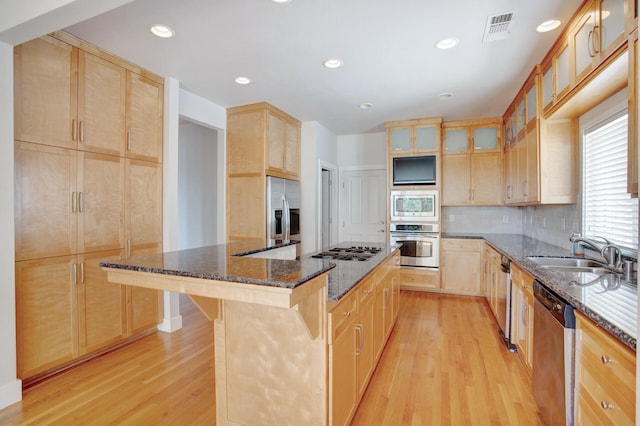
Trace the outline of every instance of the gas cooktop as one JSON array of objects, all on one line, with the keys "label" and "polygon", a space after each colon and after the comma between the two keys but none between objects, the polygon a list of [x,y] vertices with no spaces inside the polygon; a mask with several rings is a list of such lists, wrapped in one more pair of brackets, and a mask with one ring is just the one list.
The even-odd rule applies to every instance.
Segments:
[{"label": "gas cooktop", "polygon": [[365,246],[352,246],[350,247],[338,247],[327,250],[311,256],[313,258],[318,258],[349,261],[366,261],[382,250],[381,248]]}]

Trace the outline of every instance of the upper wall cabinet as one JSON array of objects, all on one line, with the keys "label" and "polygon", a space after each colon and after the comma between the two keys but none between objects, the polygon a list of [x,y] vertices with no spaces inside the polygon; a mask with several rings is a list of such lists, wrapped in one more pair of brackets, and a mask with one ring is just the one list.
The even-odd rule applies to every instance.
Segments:
[{"label": "upper wall cabinet", "polygon": [[447,206],[484,205],[502,205],[502,193],[494,189],[502,186],[502,123],[500,119],[486,119],[442,123],[444,138],[443,142],[442,205]]},{"label": "upper wall cabinet", "polygon": [[428,118],[422,119],[399,121],[384,123],[387,129],[388,141],[388,151],[390,155],[403,155],[439,152],[440,146],[440,132],[441,118]]},{"label": "upper wall cabinet", "polygon": [[[121,67],[49,36],[46,36],[18,46],[14,49],[15,83],[15,140],[24,141],[122,156],[124,151],[125,115],[126,71]],[[46,80],[40,77],[47,74]]]},{"label": "upper wall cabinet", "polygon": [[163,96],[161,79],[143,77],[126,69],[118,60],[107,55],[81,50],[64,41],[64,35],[60,34],[62,39],[47,36],[16,46],[14,51],[15,123],[15,140],[119,156],[125,156],[159,162],[162,154],[162,122]]}]

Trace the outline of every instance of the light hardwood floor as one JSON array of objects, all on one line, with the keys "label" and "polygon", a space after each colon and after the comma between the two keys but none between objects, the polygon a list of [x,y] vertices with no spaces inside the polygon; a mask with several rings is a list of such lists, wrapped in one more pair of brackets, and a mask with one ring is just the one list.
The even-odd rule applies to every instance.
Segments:
[{"label": "light hardwood floor", "polygon": [[[478,298],[403,291],[398,321],[353,421],[353,425],[437,425],[441,424],[516,425],[540,425],[537,409],[531,393],[530,378],[516,354],[510,352],[499,342],[495,321],[484,301]],[[181,297],[184,328],[174,334],[157,333],[57,376],[25,391],[22,402],[0,411],[0,425],[52,424],[185,425],[210,425],[215,423],[213,352],[212,326],[186,297]]]}]

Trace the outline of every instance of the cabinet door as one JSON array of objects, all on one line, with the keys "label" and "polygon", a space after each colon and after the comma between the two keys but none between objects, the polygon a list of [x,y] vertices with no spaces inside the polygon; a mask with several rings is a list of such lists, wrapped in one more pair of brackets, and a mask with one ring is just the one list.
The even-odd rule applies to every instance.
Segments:
[{"label": "cabinet door", "polygon": [[458,153],[465,152],[469,150],[469,136],[467,128],[449,128],[445,130],[444,153]]},{"label": "cabinet door", "polygon": [[148,330],[155,328],[160,322],[161,315],[160,306],[161,305],[160,294],[158,290],[144,288],[140,287],[131,286],[127,288],[129,304],[128,321],[128,328],[127,332],[129,336]]},{"label": "cabinet door", "polygon": [[126,126],[127,130],[127,144],[126,157],[158,162],[162,161],[163,89],[161,84],[127,70]]},{"label": "cabinet door", "polygon": [[516,115],[517,113],[516,122],[516,132],[519,138],[520,137],[525,128],[525,122],[526,118],[525,111],[525,100],[522,96],[518,102],[516,106]]},{"label": "cabinet door", "polygon": [[480,151],[494,151],[498,149],[498,128],[494,126],[495,127],[479,127],[473,129],[473,151],[477,152]]},{"label": "cabinet door", "polygon": [[285,160],[284,167],[286,171],[298,176],[300,172],[300,131],[298,127],[286,121],[285,126],[286,139]]},{"label": "cabinet door", "polygon": [[537,106],[537,97],[538,87],[534,79],[534,83],[530,86],[526,92],[525,96],[526,102],[526,125],[527,129],[531,126],[538,115]]},{"label": "cabinet door", "polygon": [[505,204],[514,204],[516,200],[517,172],[517,151],[513,145],[505,151],[505,162],[504,166],[505,174]]},{"label": "cabinet door", "polygon": [[476,251],[442,250],[441,254],[442,262],[442,288],[448,292],[467,294],[480,294],[481,251]]},{"label": "cabinet door", "polygon": [[144,249],[160,250],[161,246],[162,234],[162,164],[126,159],[125,196],[127,255],[131,255],[133,251]]},{"label": "cabinet door", "polygon": [[571,81],[570,52],[568,42],[564,42],[566,43],[560,47],[554,58],[555,76],[554,101],[556,102],[563,96],[564,96],[571,86]]},{"label": "cabinet door", "polygon": [[469,205],[471,200],[470,185],[470,154],[457,154],[455,155],[444,155],[442,162],[443,166],[442,181],[442,205],[446,206],[451,205]]},{"label": "cabinet door", "polygon": [[358,395],[363,395],[367,385],[373,369],[374,357],[374,344],[373,340],[374,320],[374,314],[373,293],[370,293],[365,299],[361,300],[361,304],[359,308],[359,317],[360,321],[357,326],[356,333],[357,338],[356,342],[357,366],[357,383]]},{"label": "cabinet door", "polygon": [[18,363],[18,376],[23,379],[70,361],[78,356],[77,283],[77,267],[75,255],[16,263],[16,304]]},{"label": "cabinet door", "polygon": [[539,149],[538,132],[536,127],[533,127],[527,134],[525,139],[526,163],[526,177],[524,185],[524,194],[526,202],[536,202],[540,200],[539,189]]},{"label": "cabinet door", "polygon": [[18,140],[71,148],[76,146],[75,136],[77,103],[77,60],[78,50],[49,36],[45,36],[17,46],[14,51],[14,77],[15,139]]},{"label": "cabinet door", "polygon": [[126,70],[119,66],[80,50],[79,56],[78,89],[78,118],[79,126],[78,133],[79,149],[120,156],[124,155],[125,139]]},{"label": "cabinet door", "polygon": [[86,152],[80,152],[78,162],[78,252],[82,253],[109,250],[116,250],[124,247],[124,214],[125,162],[123,158]]},{"label": "cabinet door", "polygon": [[479,154],[471,154],[471,183],[472,193],[471,195],[473,204],[478,205],[498,205],[502,204],[502,192],[495,189],[502,188],[502,166],[501,155],[498,151],[493,153]]},{"label": "cabinet door", "polygon": [[412,150],[412,127],[402,127],[400,128],[393,128],[389,129],[389,134],[391,149],[392,153],[410,153]]},{"label": "cabinet door", "polygon": [[356,338],[355,323],[352,323],[344,332],[335,339],[329,350],[331,370],[330,384],[329,388],[331,391],[331,421],[333,425],[346,425],[354,412],[356,407],[357,398],[355,340]]},{"label": "cabinet door", "polygon": [[77,157],[76,151],[53,147],[21,142],[15,142],[15,248],[17,261],[40,258],[75,254],[77,246],[77,206],[76,179]]},{"label": "cabinet door", "polygon": [[593,0],[588,2],[588,6],[584,10],[583,14],[576,25],[576,28],[572,34],[572,40],[574,51],[575,82],[579,81],[593,69],[599,49],[597,45],[597,35],[593,33],[596,31],[596,22],[595,3]]},{"label": "cabinet door", "polygon": [[553,61],[549,61],[547,64],[543,65],[542,74],[542,106],[545,111],[551,106],[554,100],[554,74]]},{"label": "cabinet door", "polygon": [[516,147],[515,145],[517,164],[517,184],[515,188],[515,194],[516,192],[515,201],[517,202],[521,202],[525,201],[527,173],[527,161],[526,138],[523,138],[517,142]]},{"label": "cabinet door", "polygon": [[373,345],[374,359],[378,359],[384,347],[385,338],[384,319],[384,293],[381,288],[377,288],[374,295],[373,306]]},{"label": "cabinet door", "polygon": [[283,170],[285,163],[286,142],[285,138],[286,132],[285,128],[286,124],[284,120],[267,111],[267,152],[268,168],[273,168]]},{"label": "cabinet door", "polygon": [[[598,37],[599,47],[601,53],[600,58],[601,60],[605,58],[617,48],[625,39],[626,34],[625,27],[625,4],[626,0],[598,0],[599,5],[596,9],[598,12],[597,16],[599,25],[596,35]],[[632,10],[627,13],[631,14]]]},{"label": "cabinet door", "polygon": [[125,338],[127,333],[126,324],[126,286],[118,284],[109,283],[105,272],[99,267],[99,262],[109,259],[120,259],[123,254],[120,250],[86,254],[79,257],[80,266],[79,283],[79,305],[80,353],[84,354],[96,351],[106,346],[111,345]]},{"label": "cabinet door", "polygon": [[416,153],[437,151],[439,146],[439,140],[437,128],[433,126],[415,126],[415,151]]}]

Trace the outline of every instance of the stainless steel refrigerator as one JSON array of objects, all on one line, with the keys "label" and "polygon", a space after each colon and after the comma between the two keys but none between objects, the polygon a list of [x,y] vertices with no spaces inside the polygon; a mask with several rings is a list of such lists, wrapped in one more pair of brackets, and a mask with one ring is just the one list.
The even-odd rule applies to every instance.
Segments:
[{"label": "stainless steel refrigerator", "polygon": [[268,176],[267,179],[266,198],[267,202],[267,238],[271,239],[289,241],[291,240],[296,241],[300,241],[300,185],[298,181],[273,177]]}]

